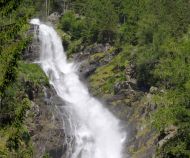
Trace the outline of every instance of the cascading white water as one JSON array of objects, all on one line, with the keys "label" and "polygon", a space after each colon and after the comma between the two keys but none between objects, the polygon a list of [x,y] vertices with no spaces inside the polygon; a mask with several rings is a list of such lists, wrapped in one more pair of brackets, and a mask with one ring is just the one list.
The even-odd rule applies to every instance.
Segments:
[{"label": "cascading white water", "polygon": [[41,42],[40,63],[41,67],[49,78],[50,82],[54,87],[57,93],[65,102],[71,106],[76,115],[73,123],[75,123],[75,127],[72,132],[75,138],[74,145],[72,151],[71,158],[122,158],[122,146],[124,138],[124,135],[121,130],[119,120],[114,117],[108,110],[104,108],[101,102],[94,98],[90,95],[87,88],[80,80],[77,71],[76,65],[73,63],[67,63],[66,56],[62,44],[61,40],[54,29],[50,26],[43,24],[37,19],[34,19],[30,22],[35,25],[39,25],[39,38]]}]

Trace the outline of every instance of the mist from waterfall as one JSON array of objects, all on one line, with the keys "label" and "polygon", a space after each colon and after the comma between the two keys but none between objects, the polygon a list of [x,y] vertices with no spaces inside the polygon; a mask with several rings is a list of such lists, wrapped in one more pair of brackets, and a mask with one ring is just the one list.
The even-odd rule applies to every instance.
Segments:
[{"label": "mist from waterfall", "polygon": [[122,158],[122,148],[125,135],[121,130],[120,121],[108,110],[102,105],[102,103],[90,95],[87,87],[80,81],[78,73],[76,64],[68,62],[63,48],[61,39],[53,28],[53,27],[46,25],[42,23],[37,19],[31,20],[31,24],[38,25],[39,29],[38,37],[40,40],[41,47],[40,56],[40,60],[39,62],[43,70],[48,77],[50,82],[53,86],[58,94],[71,108],[74,112],[75,115],[72,122],[73,126],[72,133],[75,139],[70,157],[73,158]]}]

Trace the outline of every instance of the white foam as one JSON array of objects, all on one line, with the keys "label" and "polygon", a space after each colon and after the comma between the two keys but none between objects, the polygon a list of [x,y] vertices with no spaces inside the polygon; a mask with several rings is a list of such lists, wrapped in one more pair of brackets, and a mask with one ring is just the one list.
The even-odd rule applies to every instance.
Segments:
[{"label": "white foam", "polygon": [[76,118],[74,122],[71,123],[75,124],[74,127],[74,133],[75,141],[74,148],[70,151],[72,151],[71,158],[122,158],[122,148],[124,139],[123,132],[121,132],[120,121],[102,105],[103,104],[89,94],[88,89],[80,80],[76,68],[75,63],[67,63],[66,56],[62,44],[62,42],[60,38],[52,27],[40,23],[39,19],[33,19],[30,23],[39,25],[39,38],[41,42],[40,62],[41,67],[49,78],[56,91],[58,95],[70,105],[76,114]]},{"label": "white foam", "polygon": [[37,19],[32,19],[30,22],[30,24],[36,25],[40,25],[40,20],[36,18]]}]

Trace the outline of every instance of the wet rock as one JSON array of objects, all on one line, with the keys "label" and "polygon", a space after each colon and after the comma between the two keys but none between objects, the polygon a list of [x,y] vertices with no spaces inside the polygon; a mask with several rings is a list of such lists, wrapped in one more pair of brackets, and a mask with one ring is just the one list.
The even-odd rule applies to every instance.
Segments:
[{"label": "wet rock", "polygon": [[63,106],[65,104],[63,100],[59,97],[56,95],[55,95],[51,97],[49,101],[50,102],[56,105],[57,106]]}]

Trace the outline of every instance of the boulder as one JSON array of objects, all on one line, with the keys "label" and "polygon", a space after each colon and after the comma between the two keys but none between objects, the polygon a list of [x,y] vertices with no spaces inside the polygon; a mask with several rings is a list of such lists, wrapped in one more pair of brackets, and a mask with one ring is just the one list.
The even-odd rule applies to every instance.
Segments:
[{"label": "boulder", "polygon": [[59,19],[61,16],[58,12],[55,12],[51,14],[48,16],[48,21],[52,23],[56,23]]},{"label": "boulder", "polygon": [[122,81],[124,82],[119,82],[114,85],[114,93],[117,94],[120,92],[122,91],[120,90],[123,90],[132,89],[130,85],[127,81]]},{"label": "boulder", "polygon": [[153,86],[152,86],[149,91],[151,94],[154,94],[158,92],[158,88]]},{"label": "boulder", "polygon": [[92,65],[87,66],[89,67],[81,67],[80,70],[82,77],[88,78],[86,77],[88,77],[93,73],[94,73],[98,65],[94,64]]},{"label": "boulder", "polygon": [[158,147],[160,148],[170,139],[174,137],[177,133],[177,127],[173,125],[170,126],[165,129],[163,134],[161,134],[165,136],[158,142]]},{"label": "boulder", "polygon": [[130,93],[135,90],[137,89],[136,83],[135,83],[131,81],[121,81],[123,82],[119,82],[114,85],[114,94],[121,94],[121,93],[125,94],[126,92],[126,94]]}]

